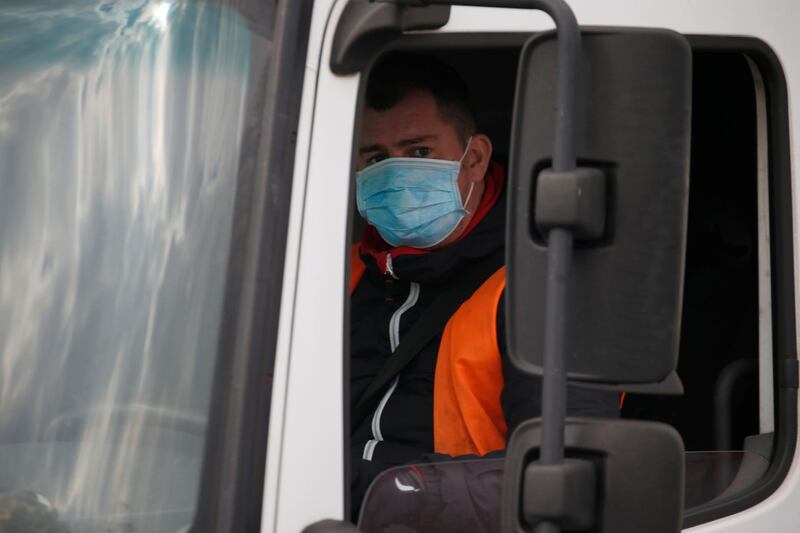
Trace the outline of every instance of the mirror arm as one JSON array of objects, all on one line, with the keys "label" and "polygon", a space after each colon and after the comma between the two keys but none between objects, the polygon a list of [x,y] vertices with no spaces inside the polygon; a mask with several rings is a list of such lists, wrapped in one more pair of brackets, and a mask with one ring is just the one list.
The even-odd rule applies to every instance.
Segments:
[{"label": "mirror arm", "polygon": [[[555,225],[547,232],[548,258],[543,373],[542,408],[543,429],[539,463],[543,465],[561,465],[564,460],[564,427],[566,415],[567,382],[566,375],[566,331],[569,278],[572,263],[573,231],[569,225]],[[438,4],[536,9],[546,12],[556,23],[558,53],[552,174],[552,182],[559,186],[564,175],[576,169],[576,101],[578,62],[581,43],[580,31],[574,13],[564,0],[458,0],[452,1],[414,0],[429,5]],[[559,533],[560,527],[556,521],[543,521],[536,530],[542,533]]]},{"label": "mirror arm", "polygon": [[553,168],[558,171],[571,170],[575,167],[576,142],[575,129],[575,94],[577,83],[577,61],[580,48],[580,31],[574,13],[564,0],[372,0],[376,3],[389,3],[407,7],[425,7],[433,5],[491,7],[541,10],[548,14],[555,22],[558,39],[558,50],[557,95]]},{"label": "mirror arm", "polygon": [[[558,54],[552,170],[540,183],[549,184],[543,191],[542,202],[546,204],[553,195],[566,201],[558,204],[564,206],[580,204],[577,185],[587,180],[597,186],[597,176],[576,175],[576,101],[578,62],[581,43],[580,31],[574,13],[564,0],[393,0],[392,3],[406,7],[423,7],[435,5],[453,5],[534,9],[544,11],[554,20],[556,26]],[[605,204],[587,210],[575,211],[574,221],[564,217],[564,209],[556,212],[554,217],[541,221],[547,230],[548,257],[542,403],[543,431],[539,464],[544,465],[562,465],[564,458],[564,427],[566,415],[567,382],[566,375],[566,330],[569,275],[571,271],[574,230],[580,214],[601,212],[604,222]],[[560,527],[556,521],[544,521],[538,527],[540,533],[560,532]],[[588,219],[590,229],[597,227],[598,216]],[[604,194],[594,198],[604,198]]]},{"label": "mirror arm", "polygon": [[578,64],[581,42],[580,30],[573,11],[564,0],[391,0],[391,3],[413,7],[420,7],[434,5],[494,7],[541,10],[548,14],[556,24],[558,55],[557,83],[554,134],[553,169],[557,171],[570,171],[576,167],[576,117],[575,108],[577,84]]},{"label": "mirror arm", "polygon": [[[540,465],[561,465],[564,460],[564,427],[566,415],[567,381],[566,376],[567,308],[573,245],[573,225],[562,224],[556,219],[547,233],[548,257],[543,371],[542,414],[543,424]],[[412,0],[409,5],[433,5],[437,4],[537,9],[546,12],[556,23],[558,55],[557,69],[553,158],[549,182],[556,193],[569,194],[569,182],[564,188],[561,183],[576,167],[576,101],[578,62],[581,43],[580,31],[574,13],[564,0],[450,0]],[[556,521],[543,521],[536,530],[542,533],[559,533],[560,527]],[[577,194],[578,189],[572,187],[572,194]],[[574,197],[571,203],[578,203]]]}]

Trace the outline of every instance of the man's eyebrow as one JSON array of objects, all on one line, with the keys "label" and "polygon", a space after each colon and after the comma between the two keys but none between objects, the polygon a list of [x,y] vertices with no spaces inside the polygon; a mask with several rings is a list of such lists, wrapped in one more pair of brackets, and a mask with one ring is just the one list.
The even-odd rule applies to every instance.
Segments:
[{"label": "man's eyebrow", "polygon": [[399,141],[397,144],[398,147],[404,147],[420,143],[437,139],[437,136],[433,134],[427,134],[429,135],[424,135]]},{"label": "man's eyebrow", "polygon": [[[402,148],[420,143],[438,139],[437,135],[429,134],[401,140],[396,143],[396,147]],[[372,152],[377,152],[388,151],[384,145],[374,144],[372,145],[366,145],[359,148],[359,154],[361,155]]]},{"label": "man's eyebrow", "polygon": [[375,144],[371,145],[369,145],[363,146],[359,148],[359,154],[363,155],[363,154],[371,152],[379,152],[386,149],[381,145]]}]

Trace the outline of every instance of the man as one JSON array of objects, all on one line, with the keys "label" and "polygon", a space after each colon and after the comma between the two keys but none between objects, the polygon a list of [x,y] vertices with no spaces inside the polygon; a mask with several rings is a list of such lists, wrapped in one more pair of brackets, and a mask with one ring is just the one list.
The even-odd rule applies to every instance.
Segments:
[{"label": "man", "polygon": [[[373,477],[387,467],[415,461],[433,453],[451,455],[482,455],[505,448],[506,438],[521,421],[540,415],[541,380],[519,372],[509,361],[505,348],[503,308],[504,272],[502,268],[505,227],[505,168],[492,160],[492,140],[478,132],[466,88],[454,70],[429,56],[393,53],[380,61],[373,69],[367,87],[359,147],[357,182],[357,208],[368,224],[357,248],[351,280],[351,403],[355,407],[372,380],[428,307],[454,284],[460,283],[470,265],[498,258],[469,299],[452,315],[443,331],[427,344],[379,395],[366,418],[352,420],[351,435],[352,498],[356,507]],[[568,414],[613,417],[618,415],[618,394],[571,387],[568,398]]]}]

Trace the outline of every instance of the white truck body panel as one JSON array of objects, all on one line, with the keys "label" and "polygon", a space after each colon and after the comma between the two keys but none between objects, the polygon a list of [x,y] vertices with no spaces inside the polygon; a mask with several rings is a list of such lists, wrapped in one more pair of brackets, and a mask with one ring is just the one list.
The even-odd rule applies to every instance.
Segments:
[{"label": "white truck body panel", "polygon": [[[349,173],[358,76],[334,77],[325,66],[335,27],[328,19],[330,3],[320,3],[314,8],[296,155],[279,336],[274,381],[283,380],[287,385],[275,389],[272,400],[265,491],[262,524],[262,531],[299,531],[306,525],[325,518],[343,518],[344,487],[343,362],[340,354],[343,344],[345,292],[339,280],[345,279],[346,230],[349,216]],[[330,17],[335,21],[344,4],[339,2]]]}]

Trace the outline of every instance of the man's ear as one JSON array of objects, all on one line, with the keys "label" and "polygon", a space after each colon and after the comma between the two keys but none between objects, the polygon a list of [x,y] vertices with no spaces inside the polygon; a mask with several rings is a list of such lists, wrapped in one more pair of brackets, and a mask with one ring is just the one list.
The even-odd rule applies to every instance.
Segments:
[{"label": "man's ear", "polygon": [[469,144],[468,151],[464,159],[465,167],[469,181],[478,182],[482,181],[487,170],[491,157],[493,149],[491,141],[485,134],[476,133],[472,137]]}]

